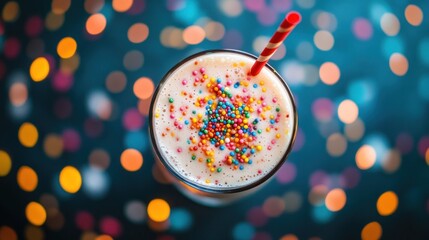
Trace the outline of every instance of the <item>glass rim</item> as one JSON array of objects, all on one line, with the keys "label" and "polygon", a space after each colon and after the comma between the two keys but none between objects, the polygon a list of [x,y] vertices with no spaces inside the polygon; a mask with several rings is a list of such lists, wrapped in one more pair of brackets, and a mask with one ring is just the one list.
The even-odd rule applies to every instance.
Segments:
[{"label": "glass rim", "polygon": [[213,50],[204,50],[187,57],[175,64],[162,78],[158,84],[152,96],[149,112],[149,130],[150,138],[153,150],[161,163],[168,171],[171,174],[178,180],[193,188],[206,193],[225,194],[243,192],[257,187],[270,179],[279,169],[283,165],[292,149],[296,138],[298,123],[297,109],[296,107],[295,100],[291,91],[285,81],[281,76],[271,65],[267,64],[265,65],[280,81],[284,87],[291,101],[294,123],[292,127],[292,133],[289,145],[285,152],[274,168],[270,170],[267,174],[258,180],[240,187],[234,187],[226,189],[218,189],[215,187],[201,185],[186,178],[174,169],[169,162],[165,160],[158,147],[153,125],[154,120],[153,117],[153,108],[159,92],[165,81],[180,67],[185,63],[191,60],[204,55],[223,52],[240,54],[256,60],[257,57],[249,53],[243,51],[232,49],[215,49]]}]

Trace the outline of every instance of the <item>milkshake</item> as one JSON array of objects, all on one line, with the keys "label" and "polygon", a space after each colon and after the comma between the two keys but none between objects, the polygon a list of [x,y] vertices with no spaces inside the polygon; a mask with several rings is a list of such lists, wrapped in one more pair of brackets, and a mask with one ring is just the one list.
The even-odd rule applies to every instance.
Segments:
[{"label": "milkshake", "polygon": [[174,177],[183,193],[198,201],[210,204],[224,203],[250,193],[270,178],[283,163],[293,144],[297,126],[297,117],[293,98],[289,89],[277,72],[267,64],[257,76],[250,76],[249,71],[257,58],[249,54],[233,50],[217,50],[198,53],[184,60],[167,73],[158,86],[152,100],[150,112],[150,133],[155,154],[167,174]]}]

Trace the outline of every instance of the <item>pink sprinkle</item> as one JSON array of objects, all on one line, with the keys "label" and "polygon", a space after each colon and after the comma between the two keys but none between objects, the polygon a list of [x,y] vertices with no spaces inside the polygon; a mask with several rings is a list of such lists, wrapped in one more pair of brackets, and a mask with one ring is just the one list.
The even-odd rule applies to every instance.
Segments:
[{"label": "pink sprinkle", "polygon": [[184,107],[183,106],[179,108],[180,111],[184,111]]},{"label": "pink sprinkle", "polygon": [[181,150],[183,149],[179,148],[178,147],[177,152],[181,153],[183,151]]},{"label": "pink sprinkle", "polygon": [[267,149],[270,150],[273,148],[270,146],[268,146]]},{"label": "pink sprinkle", "polygon": [[240,139],[239,142],[242,143],[245,141],[242,139]]},{"label": "pink sprinkle", "polygon": [[229,87],[232,83],[229,79],[226,83]]},{"label": "pink sprinkle", "polygon": [[177,127],[180,129],[184,128],[183,127],[183,125],[181,124]]},{"label": "pink sprinkle", "polygon": [[205,73],[205,68],[201,68],[200,71],[202,74]]},{"label": "pink sprinkle", "polygon": [[275,142],[277,141],[273,139],[271,142],[273,144],[277,143]]},{"label": "pink sprinkle", "polygon": [[259,113],[263,112],[262,111],[262,108],[258,108],[257,111]]},{"label": "pink sprinkle", "polygon": [[194,76],[196,76],[198,72],[197,71],[193,71],[192,74]]},{"label": "pink sprinkle", "polygon": [[262,96],[261,95],[260,100],[264,100],[265,98],[266,97]]},{"label": "pink sprinkle", "polygon": [[277,102],[277,98],[273,98],[272,100],[274,104],[275,103]]},{"label": "pink sprinkle", "polygon": [[182,80],[182,85],[186,85],[187,84],[187,80],[183,79],[185,80]]},{"label": "pink sprinkle", "polygon": [[262,105],[263,106],[265,107],[267,104],[266,102],[263,102]]},{"label": "pink sprinkle", "polygon": [[245,87],[242,91],[245,93],[246,91],[247,93],[247,89]]},{"label": "pink sprinkle", "polygon": [[171,114],[170,117],[172,119],[176,118],[175,117],[174,114]]},{"label": "pink sprinkle", "polygon": [[241,129],[237,132],[240,134],[243,134],[243,131]]}]

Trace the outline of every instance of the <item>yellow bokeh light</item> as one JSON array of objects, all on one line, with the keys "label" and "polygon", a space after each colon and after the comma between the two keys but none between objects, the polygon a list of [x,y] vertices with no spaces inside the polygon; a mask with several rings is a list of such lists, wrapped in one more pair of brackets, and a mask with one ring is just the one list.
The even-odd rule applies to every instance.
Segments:
[{"label": "yellow bokeh light", "polygon": [[0,177],[3,177],[8,175],[11,169],[12,165],[12,161],[8,153],[2,150],[0,150]]},{"label": "yellow bokeh light", "polygon": [[89,34],[93,35],[97,35],[103,32],[105,28],[107,23],[106,19],[104,15],[100,13],[97,13],[92,15],[87,19],[86,24],[86,29]]},{"label": "yellow bokeh light", "polygon": [[82,180],[80,172],[74,167],[70,166],[65,166],[60,173],[59,179],[60,185],[63,189],[65,191],[69,193],[76,193],[80,189],[82,184]]},{"label": "yellow bokeh light", "polygon": [[147,38],[149,34],[149,29],[146,24],[140,23],[135,23],[137,24],[133,24],[128,30],[128,31],[127,35],[130,42],[135,43],[139,43],[144,42]]},{"label": "yellow bokeh light", "polygon": [[377,205],[376,203],[378,213],[382,216],[388,216],[394,213],[396,210],[398,206],[398,198],[396,194],[392,191],[388,191],[380,195],[380,196],[377,201]]},{"label": "yellow bokeh light", "polygon": [[398,76],[403,76],[407,73],[409,65],[408,62],[407,58],[403,55],[399,53],[395,53],[390,56],[389,63],[390,68],[393,73]]},{"label": "yellow bokeh light", "polygon": [[195,25],[185,28],[183,32],[183,39],[187,44],[194,45],[201,43],[204,39],[206,35],[204,29],[199,26]]},{"label": "yellow bokeh light", "polygon": [[345,193],[342,189],[338,188],[332,190],[326,195],[325,202],[326,207],[331,211],[335,212],[339,211],[344,208],[345,204],[346,204],[347,198]]},{"label": "yellow bokeh light", "polygon": [[361,239],[364,240],[377,240],[381,238],[382,234],[382,229],[381,225],[377,222],[374,221],[369,223],[362,229],[361,234]]},{"label": "yellow bokeh light", "polygon": [[57,46],[57,52],[60,57],[64,59],[71,58],[75,53],[77,49],[77,44],[75,40],[71,37],[66,37],[62,39],[61,39]]},{"label": "yellow bokeh light", "polygon": [[27,166],[23,166],[18,169],[17,176],[17,182],[20,188],[25,191],[30,192],[34,191],[36,189],[38,182],[38,177],[36,172],[31,168]]},{"label": "yellow bokeh light", "polygon": [[44,140],[44,142],[43,147],[46,154],[48,156],[52,158],[56,158],[60,156],[62,154],[63,150],[63,141],[61,137],[61,136],[54,134],[48,134]]},{"label": "yellow bokeh light", "polygon": [[333,35],[330,32],[322,30],[315,33],[313,40],[317,48],[323,51],[327,51],[331,50],[334,45],[334,39]]},{"label": "yellow bokeh light", "polygon": [[30,68],[30,77],[34,80],[32,81],[38,82],[42,81],[48,76],[50,69],[49,63],[46,58],[42,57],[38,57],[31,63]]},{"label": "yellow bokeh light", "polygon": [[26,147],[35,147],[33,146],[37,143],[38,137],[38,131],[36,127],[32,124],[27,122],[21,125],[18,132],[18,138],[21,144]]},{"label": "yellow bokeh light", "polygon": [[399,33],[400,27],[400,23],[398,19],[394,14],[390,13],[386,13],[382,15],[380,22],[381,27],[384,33],[389,36],[395,36]]},{"label": "yellow bokeh light", "polygon": [[14,1],[9,1],[4,5],[2,13],[3,20],[6,22],[12,22],[16,20],[19,16],[19,13],[20,9],[18,3]]},{"label": "yellow bokeh light", "polygon": [[98,236],[93,240],[112,240],[114,239],[110,236],[105,234],[103,234]]},{"label": "yellow bokeh light", "polygon": [[146,77],[141,77],[134,83],[133,87],[133,91],[136,96],[140,99],[146,99],[151,97],[153,93],[155,88],[154,84],[151,79],[150,79]]},{"label": "yellow bokeh light", "polygon": [[341,102],[338,108],[338,114],[339,118],[343,123],[350,124],[354,122],[357,119],[359,111],[358,106],[352,101],[347,99]]},{"label": "yellow bokeh light", "polygon": [[8,226],[1,226],[0,229],[0,240],[17,240],[18,238],[16,233],[15,230]]},{"label": "yellow bokeh light", "polygon": [[137,150],[133,149],[130,148],[123,151],[120,157],[120,161],[122,166],[125,170],[130,171],[132,172],[137,171],[142,167],[143,163],[143,157],[141,153]]},{"label": "yellow bokeh light", "polygon": [[357,167],[362,170],[366,170],[370,168],[375,164],[376,158],[376,152],[374,148],[372,146],[368,145],[362,145],[364,146],[360,147],[356,153],[356,154],[355,158]]},{"label": "yellow bokeh light", "polygon": [[46,211],[42,205],[36,202],[30,202],[27,206],[25,210],[25,213],[28,221],[32,224],[36,226],[40,226],[44,224],[47,216]]},{"label": "yellow bokeh light", "polygon": [[52,11],[53,13],[58,14],[64,14],[69,8],[71,4],[71,0],[53,0],[51,5]]},{"label": "yellow bokeh light", "polygon": [[413,26],[418,26],[422,23],[423,19],[423,14],[422,10],[418,6],[411,4],[407,6],[405,10],[405,17],[408,23]]},{"label": "yellow bokeh light", "polygon": [[170,207],[168,203],[165,200],[161,199],[153,199],[148,205],[147,209],[147,213],[150,219],[155,222],[162,222],[166,221],[169,217],[170,213]]},{"label": "yellow bokeh light", "polygon": [[338,81],[340,77],[340,70],[336,64],[332,62],[326,62],[322,64],[319,70],[319,76],[322,82],[328,85],[332,85],[338,82]]},{"label": "yellow bokeh light", "polygon": [[112,6],[115,11],[120,12],[124,12],[130,9],[133,4],[133,0],[113,0],[112,2]]}]

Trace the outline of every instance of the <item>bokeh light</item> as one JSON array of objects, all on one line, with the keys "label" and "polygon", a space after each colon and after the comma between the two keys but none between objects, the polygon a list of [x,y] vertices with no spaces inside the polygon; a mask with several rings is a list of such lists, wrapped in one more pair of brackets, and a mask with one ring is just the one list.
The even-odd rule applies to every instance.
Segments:
[{"label": "bokeh light", "polygon": [[394,213],[396,210],[398,206],[398,198],[396,194],[392,191],[387,191],[380,195],[380,197],[378,198],[376,206],[377,208],[378,213],[382,216],[388,216]]},{"label": "bokeh light", "polygon": [[147,25],[143,23],[134,23],[128,30],[128,38],[130,42],[135,43],[140,43],[144,42],[147,38],[149,34],[149,29]]},{"label": "bokeh light", "polygon": [[380,24],[382,29],[385,34],[389,36],[396,36],[398,33],[400,29],[400,23],[398,19],[394,14],[390,13],[386,13],[381,17]]},{"label": "bokeh light", "polygon": [[332,62],[324,62],[320,67],[319,72],[319,76],[322,82],[328,85],[332,85],[336,83],[337,83],[340,78],[340,70],[336,64]]},{"label": "bokeh light", "polygon": [[32,79],[36,82],[38,82],[42,81],[48,76],[50,69],[50,67],[48,61],[45,57],[38,57],[31,63],[30,70],[30,75]]},{"label": "bokeh light", "polygon": [[31,168],[27,166],[23,166],[18,169],[17,174],[17,182],[20,188],[25,191],[30,192],[34,191],[36,188],[38,184],[38,177],[36,172]]},{"label": "bokeh light", "polygon": [[71,37],[66,37],[62,39],[61,39],[57,46],[57,52],[60,57],[64,59],[71,58],[75,53],[77,49],[77,44],[75,40]]},{"label": "bokeh light", "polygon": [[10,1],[6,3],[3,8],[2,15],[3,20],[7,22],[12,22],[16,20],[19,16],[20,12],[20,8],[17,2],[13,1]]},{"label": "bokeh light", "polygon": [[71,0],[53,0],[51,5],[52,11],[53,13],[58,14],[63,14],[69,9],[71,4]]},{"label": "bokeh light", "polygon": [[390,56],[389,63],[390,68],[393,73],[398,76],[403,76],[407,73],[408,69],[408,62],[407,58],[403,55],[399,53],[395,53]]},{"label": "bokeh light", "polygon": [[120,12],[125,12],[130,9],[133,4],[133,0],[113,0],[112,2],[112,6],[115,11]]},{"label": "bokeh light", "polygon": [[204,39],[206,34],[205,33],[204,29],[199,26],[195,25],[185,28],[183,32],[183,40],[188,44],[195,45],[201,43]]},{"label": "bokeh light", "polygon": [[16,233],[14,229],[8,226],[1,226],[0,229],[0,239],[9,240],[17,240],[18,238]]},{"label": "bokeh light", "polygon": [[107,22],[105,17],[104,15],[100,13],[97,13],[92,15],[87,19],[86,24],[86,29],[89,34],[93,35],[97,35],[103,32],[106,27]]},{"label": "bokeh light", "polygon": [[38,140],[39,135],[37,129],[32,123],[26,122],[20,126],[18,133],[18,138],[20,142],[23,146],[28,147],[30,148],[35,146]]},{"label": "bokeh light", "polygon": [[330,32],[321,30],[323,31],[318,31],[314,36],[313,40],[317,48],[323,51],[328,51],[332,49],[334,45],[334,38],[332,34]]},{"label": "bokeh light", "polygon": [[64,146],[62,138],[59,135],[55,134],[50,134],[46,136],[44,140],[43,147],[46,154],[48,156],[52,158],[57,158],[62,154]]},{"label": "bokeh light", "polygon": [[337,212],[344,208],[345,204],[346,204],[347,198],[345,193],[342,189],[336,188],[337,189],[333,189],[327,193],[325,200],[325,204],[326,206],[330,211]]},{"label": "bokeh light", "polygon": [[163,222],[167,220],[169,218],[170,214],[170,207],[168,203],[165,200],[161,199],[154,199],[149,202],[147,209],[147,213],[150,219],[155,222]]},{"label": "bokeh light", "polygon": [[341,121],[347,124],[350,124],[354,122],[358,117],[359,110],[358,107],[353,101],[346,99],[341,102],[338,107],[338,116]]},{"label": "bokeh light", "polygon": [[418,26],[422,23],[423,19],[423,13],[421,9],[417,5],[411,4],[405,8],[405,17],[408,23],[413,26]]},{"label": "bokeh light", "polygon": [[78,192],[81,187],[82,183],[82,178],[80,173],[75,167],[69,166],[65,166],[61,171],[59,177],[59,183],[63,190],[69,193],[74,193]]},{"label": "bokeh light", "polygon": [[375,164],[376,158],[376,152],[372,146],[368,145],[362,145],[364,146],[360,147],[356,153],[355,159],[357,167],[362,170],[366,170],[370,168]]},{"label": "bokeh light", "polygon": [[8,175],[12,167],[12,161],[9,155],[6,151],[0,150],[0,177],[3,177]]},{"label": "bokeh light", "polygon": [[347,148],[347,142],[345,138],[342,134],[336,133],[333,134],[328,137],[328,138],[326,147],[328,152],[331,156],[335,156],[337,157],[343,155]]},{"label": "bokeh light", "polygon": [[27,218],[28,221],[32,224],[36,226],[40,226],[44,224],[47,216],[45,208],[39,203],[35,202],[31,202],[26,206],[25,210],[25,214]]},{"label": "bokeh light", "polygon": [[146,77],[142,77],[135,81],[135,82],[133,86],[133,91],[136,96],[140,99],[146,99],[152,96],[152,95],[154,91],[155,87],[151,79]]},{"label": "bokeh light", "polygon": [[143,163],[143,157],[141,153],[138,150],[134,149],[127,149],[122,152],[120,159],[121,164],[124,169],[131,172],[137,171],[142,167]]},{"label": "bokeh light", "polygon": [[377,240],[381,238],[382,234],[382,229],[381,225],[377,222],[371,222],[364,226],[364,227],[361,232],[361,236],[362,240]]}]

